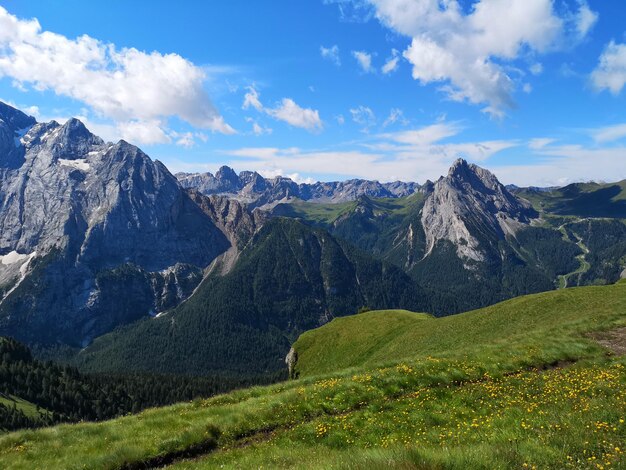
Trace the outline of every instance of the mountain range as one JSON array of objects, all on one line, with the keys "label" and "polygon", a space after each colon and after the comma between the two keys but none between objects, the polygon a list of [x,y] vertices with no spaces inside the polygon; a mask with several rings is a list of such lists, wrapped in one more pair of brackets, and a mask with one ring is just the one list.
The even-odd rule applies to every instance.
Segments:
[{"label": "mountain range", "polygon": [[335,203],[350,201],[362,196],[381,198],[396,198],[408,196],[420,190],[421,186],[417,183],[396,181],[388,183],[358,179],[339,182],[296,183],[292,179],[281,176],[266,179],[256,172],[244,171],[236,174],[234,170],[227,166],[222,166],[214,175],[210,173],[179,173],[175,175],[183,188],[193,188],[206,195],[219,194],[245,202],[250,207],[266,207],[296,199],[307,201]]},{"label": "mountain range", "polygon": [[299,185],[287,178],[264,178],[254,172],[237,173],[225,166],[215,174],[171,174],[166,167],[127,142],[108,143],[89,132],[79,120],[41,123],[4,103],[0,106],[0,335],[11,336],[34,347],[41,357],[61,357],[85,370],[270,377],[285,371],[283,359],[299,333],[366,308],[405,308],[443,316],[488,305],[513,296],[569,286],[614,283],[626,269],[626,184],[579,184],[544,190],[503,186],[491,172],[460,159],[436,183],[383,183],[360,180]]}]

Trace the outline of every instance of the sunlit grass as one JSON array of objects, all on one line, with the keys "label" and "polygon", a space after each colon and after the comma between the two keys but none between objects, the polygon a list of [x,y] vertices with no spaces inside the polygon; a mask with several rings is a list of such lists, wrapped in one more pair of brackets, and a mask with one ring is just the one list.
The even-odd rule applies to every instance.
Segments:
[{"label": "sunlit grass", "polygon": [[[614,286],[573,289],[532,296],[461,316],[458,324],[431,329],[438,320],[421,317],[418,323],[438,337],[392,335],[378,357],[348,368],[267,387],[256,387],[212,398],[149,411],[101,423],[84,423],[10,434],[0,438],[0,467],[10,469],[76,469],[119,468],[126,463],[146,461],[157,456],[165,456],[204,444],[217,450],[189,461],[175,462],[174,468],[230,468],[524,468],[568,468],[619,467],[624,444],[625,376],[622,360],[607,358],[605,350],[582,334],[587,331],[611,328],[626,321],[626,282]],[[342,346],[329,336],[325,345],[329,349]]]}]

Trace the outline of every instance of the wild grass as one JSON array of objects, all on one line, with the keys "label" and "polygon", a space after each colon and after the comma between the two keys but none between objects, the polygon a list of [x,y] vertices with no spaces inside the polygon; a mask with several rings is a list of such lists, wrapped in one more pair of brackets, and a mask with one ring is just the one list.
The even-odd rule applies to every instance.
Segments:
[{"label": "wild grass", "polygon": [[[307,376],[291,382],[237,391],[226,395],[148,411],[102,423],[83,423],[9,434],[0,438],[0,467],[10,469],[45,469],[115,468],[181,452],[187,449],[217,447],[214,451],[198,457],[173,463],[173,468],[355,468],[524,468],[581,468],[620,467],[625,435],[626,376],[622,360],[606,356],[606,351],[582,333],[626,324],[626,281],[613,286],[569,289],[533,296],[460,316],[457,325],[422,317],[414,322],[409,311],[399,315],[400,322],[422,326],[417,330],[431,333],[395,333],[363,365],[348,361],[354,368]],[[329,349],[342,346],[329,336],[325,346]],[[309,370],[323,370],[311,361]]]},{"label": "wild grass", "polygon": [[[584,364],[564,369],[523,371],[494,378],[487,373],[479,380],[444,386],[417,388],[394,400],[372,401],[362,408],[351,412],[322,417],[273,433],[269,438],[246,447],[234,446],[200,460],[182,462],[172,467],[177,469],[200,468],[451,468],[455,469],[540,468],[618,468],[623,463],[626,404],[624,364],[619,360]],[[412,374],[411,366],[406,365],[400,373]]]},{"label": "wild grass", "polygon": [[294,347],[298,354],[297,371],[302,377],[326,373],[351,367],[361,367],[433,354],[447,354],[456,355],[485,347],[503,349],[518,342],[532,342],[538,347],[545,347],[544,341],[553,338],[579,338],[582,332],[615,327],[626,323],[626,304],[626,280],[616,285],[605,287],[587,287],[549,292],[519,297],[482,309],[442,318],[436,318],[404,311],[375,311],[347,317],[337,318],[320,328],[306,332],[295,342]]}]

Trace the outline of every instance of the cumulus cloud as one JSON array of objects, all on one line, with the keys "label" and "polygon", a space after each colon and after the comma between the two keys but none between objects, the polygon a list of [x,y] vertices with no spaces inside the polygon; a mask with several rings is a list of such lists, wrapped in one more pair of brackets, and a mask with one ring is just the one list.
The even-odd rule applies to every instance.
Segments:
[{"label": "cumulus cloud", "polygon": [[541,74],[543,71],[543,65],[540,63],[536,63],[532,65],[531,65],[529,69],[529,70],[531,73],[531,74],[536,76]]},{"label": "cumulus cloud", "polygon": [[340,66],[341,62],[339,54],[339,47],[336,45],[330,46],[332,47],[327,48],[323,46],[320,46],[320,53],[323,58],[328,60],[335,64],[335,65]]},{"label": "cumulus cloud", "polygon": [[363,72],[368,73],[373,72],[372,61],[372,55],[364,51],[352,51],[352,55],[356,60]]},{"label": "cumulus cloud", "polygon": [[255,120],[251,118],[246,118],[246,122],[248,122],[252,124],[252,133],[257,136],[266,135],[270,135],[273,131],[273,129],[261,125]]},{"label": "cumulus cloud", "polygon": [[349,110],[353,121],[361,126],[363,132],[369,132],[369,129],[376,124],[376,118],[374,112],[368,107],[361,105],[355,108]]},{"label": "cumulus cloud", "polygon": [[412,64],[412,77],[422,84],[441,83],[441,89],[453,100],[485,105],[484,111],[499,117],[514,105],[512,94],[518,86],[508,74],[504,62],[512,62],[528,50],[540,53],[546,52],[560,44],[566,34],[569,38],[574,30],[578,39],[583,39],[595,22],[596,15],[584,1],[579,1],[577,13],[573,15],[558,15],[551,0],[479,0],[468,10],[464,9],[458,0],[369,0],[379,21],[396,32],[411,38],[411,45],[401,54]]},{"label": "cumulus cloud", "polygon": [[302,128],[312,132],[321,130],[324,127],[318,111],[308,108],[303,108],[290,98],[284,98],[273,108],[265,107],[260,100],[260,93],[251,85],[244,97],[242,108],[245,109],[253,108],[274,118],[287,123],[292,126]]},{"label": "cumulus cloud", "polygon": [[164,139],[166,119],[171,116],[177,116],[193,126],[227,134],[235,132],[222,118],[210,100],[203,86],[208,77],[205,70],[176,54],[146,53],[133,48],[118,48],[113,44],[103,42],[85,35],[73,39],[48,31],[43,31],[37,20],[20,20],[0,6],[0,75],[13,78],[15,85],[25,90],[28,85],[38,91],[51,90],[57,94],[73,98],[87,105],[99,115],[119,123],[127,123],[138,133],[131,138],[142,143]]},{"label": "cumulus cloud", "polygon": [[386,75],[396,70],[398,66],[399,58],[399,51],[395,49],[392,49],[392,53],[391,57],[387,59],[387,60],[381,69],[382,73]]},{"label": "cumulus cloud", "polygon": [[576,15],[575,23],[575,27],[577,36],[581,39],[586,37],[589,32],[594,26],[597,22],[598,18],[597,12],[592,11],[586,3],[581,3],[578,11]]},{"label": "cumulus cloud", "polygon": [[616,95],[620,93],[626,82],[626,44],[617,44],[612,40],[605,48],[599,59],[599,63],[595,70],[591,73],[591,80],[594,87],[600,91],[605,89]]},{"label": "cumulus cloud", "polygon": [[244,96],[244,101],[242,107],[245,110],[251,107],[258,111],[262,111],[263,107],[260,101],[258,91],[252,86],[247,87],[247,92]]},{"label": "cumulus cloud", "polygon": [[295,127],[298,127],[306,129],[310,131],[319,130],[323,127],[318,111],[308,108],[303,108],[298,105],[290,98],[283,98],[280,104],[276,107],[272,109],[265,109],[268,114],[276,119],[281,120]]}]

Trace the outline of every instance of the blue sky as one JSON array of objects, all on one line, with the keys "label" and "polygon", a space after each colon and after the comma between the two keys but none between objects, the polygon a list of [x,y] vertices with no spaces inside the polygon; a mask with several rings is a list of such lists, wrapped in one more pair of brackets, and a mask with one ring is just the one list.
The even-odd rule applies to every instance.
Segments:
[{"label": "blue sky", "polygon": [[340,180],[357,177],[387,181],[437,179],[459,155],[492,170],[506,183],[545,186],[583,180],[613,181],[626,178],[626,7],[621,0],[299,0],[205,2],[121,1],[93,2],[0,0],[0,99],[28,111],[40,120],[81,118],[91,130],[109,140],[127,139],[175,171],[214,171],[224,163],[240,170],[256,170],[266,176],[285,174],[297,180]]}]

